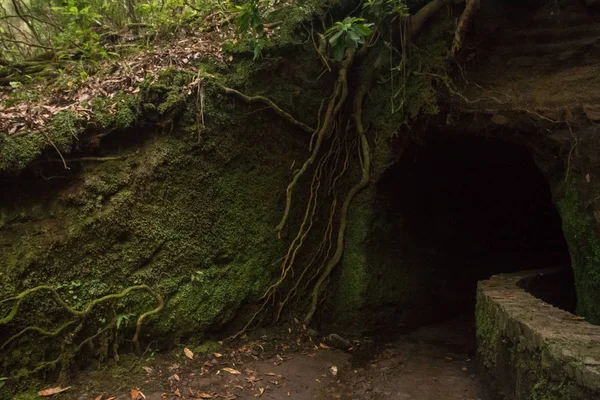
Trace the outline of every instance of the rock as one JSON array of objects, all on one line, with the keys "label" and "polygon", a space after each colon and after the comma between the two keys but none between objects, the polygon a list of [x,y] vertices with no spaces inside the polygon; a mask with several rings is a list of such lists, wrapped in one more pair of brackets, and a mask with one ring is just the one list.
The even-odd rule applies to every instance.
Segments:
[{"label": "rock", "polygon": [[583,106],[583,109],[588,119],[592,121],[596,122],[600,121],[600,105],[597,104],[593,105],[587,104]]},{"label": "rock", "polygon": [[595,359],[591,357],[587,357],[584,359],[584,363],[585,365],[594,366],[600,366],[600,361]]},{"label": "rock", "polygon": [[353,345],[347,340],[337,334],[329,334],[324,340],[327,345],[337,349],[341,349],[344,350],[349,348]]}]

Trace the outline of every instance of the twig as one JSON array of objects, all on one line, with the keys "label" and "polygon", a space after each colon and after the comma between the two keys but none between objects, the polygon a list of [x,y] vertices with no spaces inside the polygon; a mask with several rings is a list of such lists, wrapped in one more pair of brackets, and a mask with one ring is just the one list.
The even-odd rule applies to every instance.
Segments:
[{"label": "twig", "polygon": [[71,169],[68,167],[66,162],[62,154],[58,148],[50,138],[48,134],[44,131],[42,131],[44,135],[47,139],[48,141],[54,148],[57,152],[61,159],[64,167],[67,170]]}]

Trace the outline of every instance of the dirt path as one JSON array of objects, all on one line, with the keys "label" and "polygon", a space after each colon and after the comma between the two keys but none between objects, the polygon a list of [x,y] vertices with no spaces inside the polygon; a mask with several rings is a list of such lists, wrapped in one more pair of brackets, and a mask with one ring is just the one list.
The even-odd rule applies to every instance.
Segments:
[{"label": "dirt path", "polygon": [[291,330],[261,336],[261,340],[247,340],[239,348],[225,348],[222,354],[195,355],[193,360],[172,354],[150,362],[137,365],[130,376],[125,374],[109,377],[107,373],[89,372],[81,376],[68,398],[96,400],[101,394],[103,400],[114,396],[116,400],[132,400],[131,390],[139,388],[147,400],[180,399],[300,399],[313,400],[348,399],[374,400],[383,399],[446,400],[483,400],[471,360],[472,348],[472,332],[463,322],[453,322],[424,328],[410,334],[403,335],[388,343],[372,339],[353,340],[353,352],[333,349]]}]

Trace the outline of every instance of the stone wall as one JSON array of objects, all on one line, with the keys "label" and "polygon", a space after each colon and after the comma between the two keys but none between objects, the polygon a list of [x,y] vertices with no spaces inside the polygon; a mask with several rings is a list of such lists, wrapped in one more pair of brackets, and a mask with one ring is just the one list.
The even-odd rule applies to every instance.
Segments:
[{"label": "stone wall", "polygon": [[595,326],[572,314],[545,303],[519,287],[520,282],[553,271],[529,271],[520,273],[499,275],[479,283],[477,297],[477,328],[478,356],[484,381],[493,398],[511,400],[533,399],[538,400],[585,400],[600,399],[600,326]]}]

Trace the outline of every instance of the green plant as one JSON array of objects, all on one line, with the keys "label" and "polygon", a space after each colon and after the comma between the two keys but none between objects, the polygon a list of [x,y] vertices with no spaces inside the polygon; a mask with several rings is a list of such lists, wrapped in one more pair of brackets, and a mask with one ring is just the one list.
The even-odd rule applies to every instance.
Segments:
[{"label": "green plant", "polygon": [[116,327],[118,331],[122,326],[124,328],[128,326],[130,321],[130,317],[134,316],[136,314],[130,313],[128,314],[121,314],[117,315],[116,320]]},{"label": "green plant", "polygon": [[7,377],[0,377],[0,388],[2,388],[5,384],[8,379]]},{"label": "green plant", "polygon": [[346,17],[343,21],[339,22],[339,21],[325,32],[325,37],[327,37],[331,48],[333,58],[338,61],[342,60],[347,49],[356,49],[365,42],[365,38],[371,34],[371,29],[372,23],[365,23],[363,18],[351,17]]},{"label": "green plant", "polygon": [[259,6],[259,0],[250,0],[250,1],[240,6],[236,6],[228,11],[238,13],[236,18],[237,28],[237,32],[240,34],[246,33],[250,31],[257,35],[262,35],[264,31],[264,27],[262,15]]},{"label": "green plant", "polygon": [[410,14],[409,9],[406,3],[406,0],[368,0],[363,4],[363,9],[374,17],[376,21],[381,21],[391,16],[394,20],[397,17],[408,17]]}]

